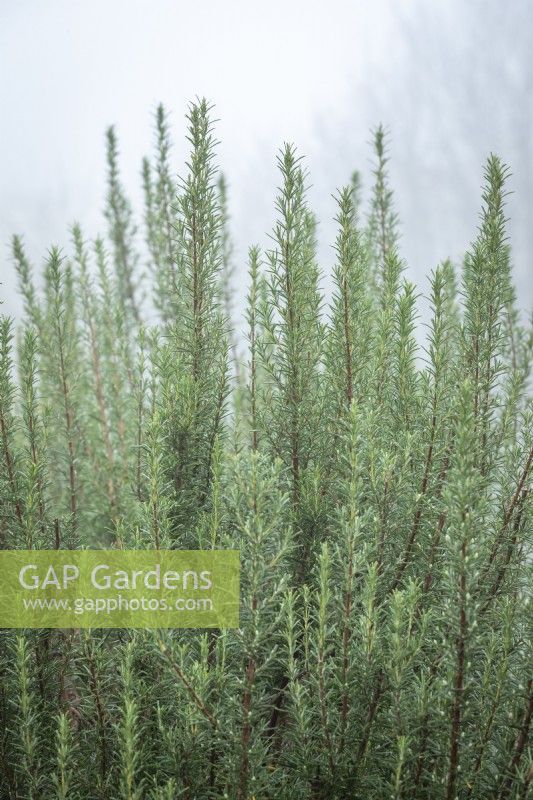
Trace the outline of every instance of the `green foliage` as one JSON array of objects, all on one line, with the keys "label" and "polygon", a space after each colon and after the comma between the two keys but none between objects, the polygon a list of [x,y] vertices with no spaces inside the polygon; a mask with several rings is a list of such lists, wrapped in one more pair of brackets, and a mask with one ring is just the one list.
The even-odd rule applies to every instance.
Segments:
[{"label": "green foliage", "polygon": [[[116,134],[108,130],[107,238],[88,242],[76,224],[68,251],[49,250],[39,291],[20,236],[13,239],[13,259],[25,308],[18,336],[8,317],[0,321],[0,548],[238,548],[241,553],[241,627],[234,631],[2,631],[0,639],[0,797],[105,800],[112,798],[270,800],[524,800],[531,789],[532,637],[531,613],[533,410],[530,393],[533,329],[522,321],[514,296],[505,216],[506,168],[492,155],[485,170],[480,226],[459,274],[448,260],[430,274],[428,334],[418,330],[417,289],[405,279],[382,127],[375,132],[375,184],[366,211],[358,173],[339,191],[332,298],[327,308],[319,286],[315,218],[307,203],[305,167],[290,144],[278,156],[280,179],[270,251],[251,247],[244,340],[231,330],[233,263],[225,182],[218,173],[211,109],[203,99],[190,107],[187,120],[190,154],[180,180],[174,177],[168,116],[157,108],[154,157],[143,162],[145,251],[120,177]],[[139,295],[141,262],[150,278],[157,324],[147,329]]]}]

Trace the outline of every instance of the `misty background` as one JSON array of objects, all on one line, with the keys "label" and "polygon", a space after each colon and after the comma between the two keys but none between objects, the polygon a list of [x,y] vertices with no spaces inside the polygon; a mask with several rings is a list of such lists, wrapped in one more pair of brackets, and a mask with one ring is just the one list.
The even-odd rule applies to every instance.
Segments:
[{"label": "misty background", "polygon": [[295,142],[310,172],[309,202],[319,218],[319,253],[325,272],[333,265],[335,189],[348,181],[353,170],[361,170],[366,197],[372,183],[370,130],[382,121],[390,133],[390,177],[401,222],[401,253],[408,265],[408,275],[426,292],[428,272],[447,256],[459,263],[477,228],[484,160],[491,151],[500,154],[512,171],[508,209],[518,301],[523,310],[532,306],[531,260],[533,255],[532,68],[533,4],[527,0],[297,0],[201,0],[0,0],[0,297],[3,311],[16,316],[21,312],[9,250],[10,235],[22,233],[30,258],[39,271],[49,245],[59,243],[68,254],[71,223],[79,221],[87,238],[106,230],[102,214],[105,194],[105,128],[114,123],[119,138],[122,177],[140,222],[142,214],[141,159],[154,148],[154,107],[162,101],[170,113],[175,144],[172,155],[176,173],[183,173],[186,149],[184,117],[189,101],[204,95],[215,104],[220,166],[227,177],[236,274],[236,306],[242,308],[248,246],[256,242],[266,246],[274,220],[275,156],[283,141]]}]

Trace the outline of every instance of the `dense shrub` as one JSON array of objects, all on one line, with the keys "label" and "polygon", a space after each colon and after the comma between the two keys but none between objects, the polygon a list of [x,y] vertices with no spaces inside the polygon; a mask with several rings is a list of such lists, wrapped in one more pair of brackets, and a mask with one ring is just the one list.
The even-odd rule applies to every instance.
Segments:
[{"label": "dense shrub", "polygon": [[[2,631],[0,646],[1,797],[9,798],[163,798],[312,799],[526,799],[533,774],[529,734],[533,702],[531,664],[531,482],[533,419],[529,383],[533,336],[515,307],[504,209],[506,169],[495,155],[486,164],[479,229],[458,273],[447,261],[431,274],[431,318],[425,338],[417,334],[417,289],[404,278],[382,129],[375,133],[375,184],[367,211],[361,208],[358,177],[339,191],[333,296],[325,306],[315,242],[316,220],[307,202],[305,168],[291,145],[282,148],[271,251],[250,248],[246,332],[236,336],[230,326],[232,254],[224,184],[217,174],[210,110],[204,101],[191,106],[187,124],[191,151],[183,180],[173,179],[166,113],[158,109],[155,157],[143,163],[145,209],[142,239],[121,182],[115,133],[108,131],[107,237],[89,243],[76,224],[68,252],[53,248],[46,258],[42,291],[37,289],[21,238],[13,239],[13,257],[26,310],[15,337],[14,322],[2,318],[0,352],[0,540],[2,548],[240,548],[242,573],[241,629],[214,631]],[[147,285],[160,323],[144,325]]]}]

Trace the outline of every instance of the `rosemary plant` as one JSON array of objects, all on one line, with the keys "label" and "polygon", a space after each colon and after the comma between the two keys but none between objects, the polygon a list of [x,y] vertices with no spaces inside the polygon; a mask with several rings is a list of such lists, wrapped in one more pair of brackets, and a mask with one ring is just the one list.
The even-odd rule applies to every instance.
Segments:
[{"label": "rosemary plant", "polygon": [[[270,250],[250,249],[246,325],[242,336],[231,329],[233,262],[225,182],[217,171],[212,109],[203,99],[190,107],[186,123],[190,154],[181,178],[175,177],[167,113],[156,110],[154,155],[143,162],[144,211],[142,236],[120,177],[117,133],[107,133],[108,184],[105,237],[89,243],[77,224],[64,251],[54,246],[46,257],[40,291],[20,237],[13,238],[13,260],[25,306],[19,329],[5,315],[0,322],[0,548],[237,548],[241,554],[241,628],[203,631],[2,631],[0,639],[0,796],[10,800],[145,800],[322,800],[526,800],[533,778],[531,727],[533,708],[531,571],[532,531],[533,407],[530,392],[533,332],[516,307],[505,215],[507,169],[495,155],[486,162],[479,228],[461,266],[444,261],[430,276],[431,316],[426,335],[418,335],[417,289],[405,279],[383,129],[375,131],[375,186],[366,199],[357,173],[338,193],[333,294],[328,308],[322,294],[315,238],[316,221],[307,201],[305,165],[289,144],[278,155],[280,180]],[[146,329],[140,286],[148,275],[159,322]]]}]

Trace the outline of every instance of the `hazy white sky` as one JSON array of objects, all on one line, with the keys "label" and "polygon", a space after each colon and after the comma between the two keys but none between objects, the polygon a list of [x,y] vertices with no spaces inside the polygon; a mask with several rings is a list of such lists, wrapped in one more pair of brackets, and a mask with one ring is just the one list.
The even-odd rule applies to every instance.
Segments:
[{"label": "hazy white sky", "polygon": [[104,130],[111,122],[118,128],[124,181],[140,213],[140,163],[153,141],[152,113],[159,100],[171,111],[175,138],[174,161],[180,172],[186,152],[183,119],[188,100],[203,94],[216,104],[221,163],[230,185],[230,203],[241,292],[248,244],[264,240],[272,225],[276,151],[285,139],[294,142],[306,157],[313,184],[309,195],[321,221],[320,250],[325,267],[331,263],[334,205],[330,194],[359,167],[369,184],[369,129],[382,120],[392,133],[391,170],[403,232],[402,249],[414,278],[425,288],[423,276],[446,255],[458,260],[476,228],[483,160],[492,149],[509,162],[514,173],[510,205],[518,287],[522,306],[530,306],[533,293],[530,263],[532,252],[531,197],[533,178],[531,114],[532,88],[529,42],[533,17],[528,0],[321,0],[195,0],[0,0],[0,268],[5,311],[18,313],[8,245],[12,232],[22,233],[37,266],[51,243],[68,244],[69,225],[79,219],[89,237],[104,229],[101,211],[105,189]]}]

